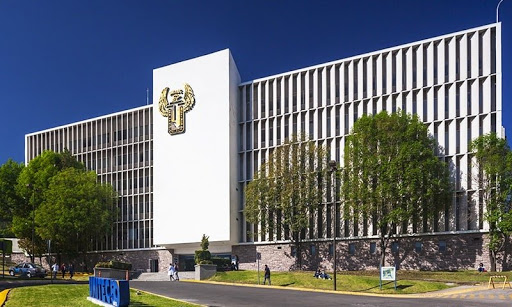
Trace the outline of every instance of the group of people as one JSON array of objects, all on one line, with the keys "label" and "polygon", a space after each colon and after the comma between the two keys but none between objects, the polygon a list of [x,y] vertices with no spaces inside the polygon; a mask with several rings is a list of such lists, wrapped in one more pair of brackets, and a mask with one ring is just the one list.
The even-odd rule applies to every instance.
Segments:
[{"label": "group of people", "polygon": [[324,271],[326,270],[321,270],[318,268],[314,275],[315,278],[324,279],[329,279],[330,281],[331,277]]},{"label": "group of people", "polygon": [[179,281],[179,277],[178,273],[179,269],[178,267],[178,263],[172,264],[174,263],[170,263],[168,270],[168,274],[170,279],[170,281]]},{"label": "group of people", "polygon": [[62,263],[60,266],[56,263],[54,263],[51,268],[52,270],[53,277],[54,279],[57,278],[57,275],[60,269],[60,271],[64,280],[67,271],[68,273],[69,271],[70,279],[72,279],[74,275],[74,267],[72,263],[70,263],[67,267],[65,263]]}]

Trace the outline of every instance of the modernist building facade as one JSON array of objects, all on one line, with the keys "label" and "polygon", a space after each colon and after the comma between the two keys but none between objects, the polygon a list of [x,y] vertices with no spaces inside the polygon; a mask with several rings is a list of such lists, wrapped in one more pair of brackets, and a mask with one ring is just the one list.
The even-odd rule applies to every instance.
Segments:
[{"label": "modernist building facade", "polygon": [[[97,244],[98,251],[118,253],[144,260],[138,265],[145,270],[149,260],[159,261],[161,267],[170,257],[186,263],[198,247],[202,234],[210,236],[210,251],[222,255],[239,254],[242,268],[255,268],[257,254],[274,268],[286,270],[295,265],[295,251],[285,232],[278,232],[270,236],[258,233],[258,226],[246,222],[243,215],[245,187],[273,150],[293,134],[303,134],[327,149],[331,158],[343,165],[343,149],[346,137],[358,118],[385,110],[391,112],[403,111],[417,115],[425,124],[442,149],[437,154],[451,166],[454,186],[453,204],[426,228],[410,229],[394,241],[390,254],[395,263],[412,268],[467,268],[486,260],[485,245],[487,226],[483,218],[485,208],[475,176],[476,172],[468,145],[472,139],[493,131],[503,138],[501,89],[501,27],[498,23],[446,35],[242,83],[229,49],[156,69],[153,73],[153,105],[138,108],[26,135],[26,163],[46,149],[61,151],[66,148],[89,168],[98,171],[98,180],[111,183],[119,192],[120,217],[113,226],[113,235]],[[341,220],[337,248],[342,268],[375,267],[378,263],[376,252],[377,230],[369,223],[363,228]],[[303,266],[314,268],[320,265],[329,268],[332,261],[332,223],[323,223],[321,219],[332,219],[329,208],[333,202],[330,196],[315,217],[317,221],[306,233]]]}]

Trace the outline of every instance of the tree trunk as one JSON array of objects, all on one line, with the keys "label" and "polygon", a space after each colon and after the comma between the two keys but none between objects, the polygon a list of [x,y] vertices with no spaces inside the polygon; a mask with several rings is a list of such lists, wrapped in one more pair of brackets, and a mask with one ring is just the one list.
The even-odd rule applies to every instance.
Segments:
[{"label": "tree trunk", "polygon": [[508,256],[509,258],[507,251],[508,243],[509,239],[509,235],[505,235],[504,238],[504,245],[503,250],[504,252],[502,266],[502,271],[508,271],[509,269]]},{"label": "tree trunk", "polygon": [[295,238],[297,250],[296,254],[298,262],[299,270],[302,270],[302,253],[300,236],[300,232],[297,231],[295,235]]},{"label": "tree trunk", "polygon": [[496,272],[496,251],[492,250],[490,250],[490,255],[489,253],[490,259],[490,271],[492,272]]},{"label": "tree trunk", "polygon": [[83,264],[84,264],[83,268],[84,272],[88,272],[86,255],[88,254],[85,251],[83,254]]},{"label": "tree trunk", "polygon": [[382,237],[380,239],[380,250],[381,254],[380,261],[380,265],[381,267],[385,266],[385,256],[386,248],[385,239],[386,238]]}]

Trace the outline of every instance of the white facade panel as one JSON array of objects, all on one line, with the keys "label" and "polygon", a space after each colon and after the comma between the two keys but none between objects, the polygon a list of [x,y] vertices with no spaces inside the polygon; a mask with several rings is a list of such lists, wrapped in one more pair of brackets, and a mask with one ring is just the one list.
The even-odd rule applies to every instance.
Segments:
[{"label": "white facade panel", "polygon": [[[239,78],[235,69],[230,69],[231,61],[229,50],[224,50],[212,54],[153,70],[153,88],[154,162],[154,244],[167,246],[200,241],[203,234],[208,235],[212,244],[217,241],[235,241],[231,234],[232,207],[236,208],[236,200],[231,195],[231,190],[237,178],[232,172],[232,161],[238,160],[230,140],[234,130],[237,131],[237,98],[233,92],[232,83],[239,84]],[[195,95],[195,104],[192,110],[185,114],[185,133],[169,136],[168,129],[168,119],[160,114],[158,102],[163,89],[168,87],[172,90],[183,89],[185,82],[191,86]],[[188,218],[179,218],[186,210]]]}]

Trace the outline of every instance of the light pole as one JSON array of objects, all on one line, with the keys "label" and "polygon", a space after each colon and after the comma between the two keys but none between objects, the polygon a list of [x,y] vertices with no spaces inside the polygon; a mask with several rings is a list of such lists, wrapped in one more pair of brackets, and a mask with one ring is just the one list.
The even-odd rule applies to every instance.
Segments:
[{"label": "light pole", "polygon": [[[31,243],[32,247],[31,254],[31,262],[34,263],[35,263],[35,259],[34,242],[34,232],[35,224],[34,222],[35,218],[35,214],[34,210],[35,210],[34,202],[32,200],[32,234]],[[30,184],[25,185],[29,188],[32,188],[32,185]],[[30,203],[30,199],[29,197],[29,201]]]},{"label": "light pole", "polygon": [[337,209],[337,181],[338,183],[337,176],[337,164],[335,160],[331,160],[329,163],[330,168],[332,175],[333,173],[334,182],[333,187],[334,185],[333,205],[334,213],[334,222],[333,245],[333,281],[334,291],[338,290],[337,289],[336,281],[337,279],[337,265],[336,246],[337,224],[338,224]]},{"label": "light pole", "polygon": [[499,8],[500,4],[504,1],[502,0],[500,0],[497,6],[496,11],[496,23],[500,22],[499,21],[499,19],[498,16],[499,18],[498,11],[499,13]]}]

